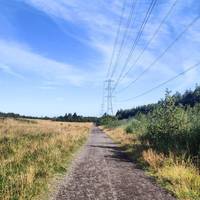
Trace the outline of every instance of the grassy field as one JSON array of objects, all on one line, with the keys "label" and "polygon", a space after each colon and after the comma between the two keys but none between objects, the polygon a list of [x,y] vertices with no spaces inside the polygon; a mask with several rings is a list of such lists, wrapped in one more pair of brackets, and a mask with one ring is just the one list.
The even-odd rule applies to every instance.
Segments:
[{"label": "grassy field", "polygon": [[37,120],[26,120],[20,119],[16,120],[12,119],[0,119],[0,200],[16,200],[33,199],[38,196],[42,192],[48,190],[48,184],[55,175],[65,172],[73,153],[83,144],[87,137],[91,124],[89,123],[66,123]]},{"label": "grassy field", "polygon": [[145,145],[140,142],[138,135],[133,133],[128,135],[125,127],[121,126],[117,128],[103,128],[106,133],[115,141],[121,145],[121,146],[133,161],[137,163],[146,170],[148,174],[155,177],[159,184],[167,189],[173,193],[178,199],[183,200],[200,200],[200,177],[199,170],[192,163],[191,159],[185,159],[183,154],[183,157],[177,157],[171,153],[167,156],[161,153],[159,153],[152,149],[149,145]]}]

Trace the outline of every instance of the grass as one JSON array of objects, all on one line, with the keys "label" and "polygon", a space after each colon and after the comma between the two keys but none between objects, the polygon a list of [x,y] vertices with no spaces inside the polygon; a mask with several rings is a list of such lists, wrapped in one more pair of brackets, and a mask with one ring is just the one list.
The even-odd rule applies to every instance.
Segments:
[{"label": "grass", "polygon": [[42,192],[47,191],[49,181],[57,175],[65,172],[73,153],[83,144],[87,137],[91,124],[89,123],[70,123],[35,120],[24,120],[4,119],[0,119],[0,193],[0,200],[17,200],[34,199]]},{"label": "grass", "polygon": [[159,184],[174,194],[178,199],[183,200],[200,200],[200,177],[199,170],[192,163],[191,159],[185,159],[184,154],[181,158],[176,156],[171,153],[167,156],[161,153],[158,153],[147,145],[142,144],[139,139],[137,134],[127,134],[125,128],[119,127],[121,128],[112,129],[104,128],[104,131],[115,141],[120,144],[132,160],[137,161],[137,163],[147,171],[148,175],[154,176]]}]

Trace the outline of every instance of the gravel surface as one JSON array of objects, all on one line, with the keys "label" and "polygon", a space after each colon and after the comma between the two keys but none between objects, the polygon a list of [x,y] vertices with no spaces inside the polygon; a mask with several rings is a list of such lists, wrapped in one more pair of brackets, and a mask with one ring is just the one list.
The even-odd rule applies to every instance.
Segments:
[{"label": "gravel surface", "polygon": [[117,145],[100,130],[98,128],[94,127],[91,132],[89,139],[87,143],[73,164],[69,174],[64,179],[58,188],[58,190],[53,199],[56,200],[176,200],[170,194],[156,185],[150,178],[146,176],[142,170],[136,168],[135,164],[128,160],[124,154],[120,150]]}]

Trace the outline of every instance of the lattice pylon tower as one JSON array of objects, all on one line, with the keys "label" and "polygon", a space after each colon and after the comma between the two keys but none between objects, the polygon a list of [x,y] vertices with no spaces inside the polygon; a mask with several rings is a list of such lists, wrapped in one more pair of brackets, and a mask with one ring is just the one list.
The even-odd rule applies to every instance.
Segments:
[{"label": "lattice pylon tower", "polygon": [[107,109],[106,113],[109,115],[113,115],[113,97],[112,93],[113,89],[112,85],[114,81],[110,79],[106,80],[105,83],[106,87],[105,88],[107,96],[106,94],[105,98],[106,96],[106,111]]}]

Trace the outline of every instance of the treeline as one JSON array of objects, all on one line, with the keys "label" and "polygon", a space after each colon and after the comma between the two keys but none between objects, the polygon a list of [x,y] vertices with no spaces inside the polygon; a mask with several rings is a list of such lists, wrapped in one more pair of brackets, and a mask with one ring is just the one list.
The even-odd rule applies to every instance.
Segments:
[{"label": "treeline", "polygon": [[98,118],[96,117],[86,117],[79,115],[78,116],[75,112],[74,114],[69,113],[67,114],[63,115],[65,116],[61,116],[54,118],[54,120],[59,121],[74,122],[97,122]]},{"label": "treeline", "polygon": [[[187,106],[194,107],[195,104],[200,103],[200,86],[196,85],[196,87],[193,91],[191,90],[185,90],[187,91],[183,94],[177,92],[173,95],[172,96],[175,102],[175,103],[176,106],[180,105],[186,108]],[[120,110],[116,113],[116,117],[121,120],[122,119],[127,119],[135,116],[140,113],[143,114],[147,114],[151,112],[157,107],[158,107],[163,104],[164,100],[161,100],[154,104],[150,104],[136,107],[137,108],[128,109],[124,110]]]},{"label": "treeline", "polygon": [[0,112],[0,118],[17,118],[32,119],[52,119],[48,117],[37,117],[22,115],[14,113],[11,112],[7,113]]},{"label": "treeline", "polygon": [[96,123],[98,120],[98,118],[96,117],[86,117],[79,115],[78,116],[75,112],[74,114],[69,113],[64,115],[65,116],[51,117],[46,117],[48,116],[43,117],[39,117],[27,116],[14,113],[6,113],[0,112],[0,118],[11,118],[20,119],[18,118],[27,119],[33,119],[50,120],[54,121],[71,122],[92,122]]}]

